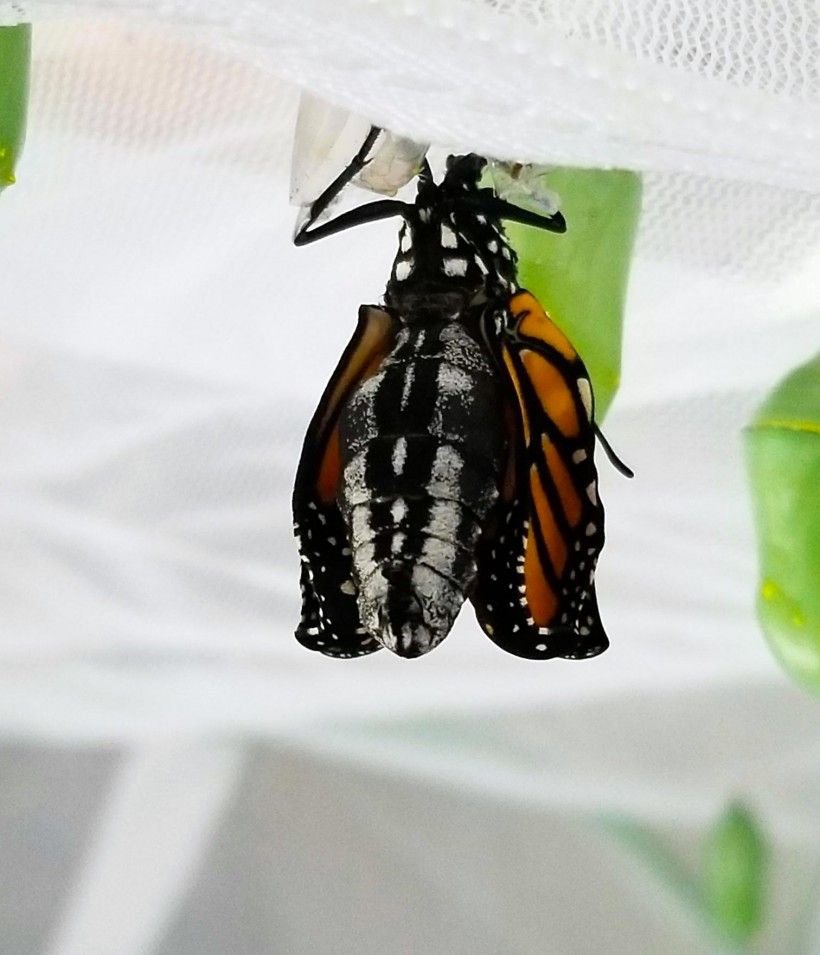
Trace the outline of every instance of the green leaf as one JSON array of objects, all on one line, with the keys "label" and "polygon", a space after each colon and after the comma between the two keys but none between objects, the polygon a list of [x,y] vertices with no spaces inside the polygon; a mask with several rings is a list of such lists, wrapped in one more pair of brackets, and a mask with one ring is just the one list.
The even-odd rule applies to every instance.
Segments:
[{"label": "green leaf", "polygon": [[752,813],[742,805],[737,803],[729,806],[716,823],[707,840],[705,851],[703,885],[704,900],[715,928],[724,938],[736,944],[748,942],[759,930],[763,922],[767,851],[762,833]]},{"label": "green leaf", "polygon": [[15,169],[24,141],[28,97],[31,38],[31,24],[0,28],[0,190],[15,182]]},{"label": "green leaf", "polygon": [[820,693],[820,354],[790,374],[767,399],[745,432],[747,468],[751,487],[758,540],[760,583],[758,595],[758,616],[771,647],[789,673],[816,693]]},{"label": "green leaf", "polygon": [[643,861],[661,885],[703,924],[704,920],[703,903],[698,880],[691,874],[680,860],[649,827],[628,816],[619,814],[606,814],[601,817],[601,821],[611,834],[636,857]]},{"label": "green leaf", "polygon": [[567,225],[566,235],[556,235],[529,227],[508,223],[505,229],[519,257],[520,284],[532,292],[572,342],[590,372],[595,396],[597,420],[601,421],[617,390],[620,380],[623,311],[632,252],[641,203],[641,180],[639,175],[628,171],[558,168],[548,171],[544,178],[547,188],[557,194]]}]

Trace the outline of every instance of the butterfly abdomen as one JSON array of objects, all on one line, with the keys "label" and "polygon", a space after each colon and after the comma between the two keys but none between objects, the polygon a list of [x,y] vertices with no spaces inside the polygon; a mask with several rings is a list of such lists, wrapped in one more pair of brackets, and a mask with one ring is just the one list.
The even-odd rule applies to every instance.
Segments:
[{"label": "butterfly abdomen", "polygon": [[403,327],[378,373],[359,386],[347,402],[339,421],[342,478],[338,501],[347,526],[362,625],[383,644],[403,656],[417,656],[430,650],[446,636],[476,575],[475,550],[483,522],[496,498],[502,437],[495,379],[487,357],[462,324],[441,321]]}]

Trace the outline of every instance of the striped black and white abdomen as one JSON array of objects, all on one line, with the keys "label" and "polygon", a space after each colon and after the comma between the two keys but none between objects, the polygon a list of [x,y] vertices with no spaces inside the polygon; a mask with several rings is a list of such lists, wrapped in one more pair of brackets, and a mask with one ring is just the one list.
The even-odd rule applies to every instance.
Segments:
[{"label": "striped black and white abdomen", "polygon": [[417,656],[433,648],[447,635],[476,576],[475,549],[485,519],[496,498],[502,447],[502,430],[495,376],[485,353],[462,325],[451,321],[404,327],[377,374],[356,388],[340,417],[340,446],[343,471],[339,500],[349,536],[361,624],[385,646],[404,656]]}]

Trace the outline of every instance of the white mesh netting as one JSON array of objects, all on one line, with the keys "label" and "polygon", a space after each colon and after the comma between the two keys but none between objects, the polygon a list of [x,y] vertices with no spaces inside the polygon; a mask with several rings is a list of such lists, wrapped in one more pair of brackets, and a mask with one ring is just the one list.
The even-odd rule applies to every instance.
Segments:
[{"label": "white mesh netting", "polygon": [[398,3],[375,0],[307,0],[298,4],[280,3],[164,0],[156,3],[107,0],[84,2],[0,3],[0,15],[5,21],[92,12],[162,18],[197,32],[203,40],[417,140],[472,148],[501,158],[636,169],[647,172],[645,211],[639,249],[663,257],[680,257],[701,268],[754,275],[762,282],[776,280],[816,250],[820,217],[820,103],[818,99],[819,13],[814,2],[773,3],[745,0],[717,4],[684,0],[599,0],[581,3],[538,0],[408,0]]},{"label": "white mesh netting", "polygon": [[524,18],[537,26],[546,26],[567,38],[583,40],[630,57],[736,85],[816,102],[818,91],[818,39],[820,28],[820,12],[813,2],[779,2],[763,3],[752,0],[726,0],[720,3],[699,2],[683,3],[670,0],[583,0],[579,2],[531,0],[477,0],[482,4],[512,16]]}]

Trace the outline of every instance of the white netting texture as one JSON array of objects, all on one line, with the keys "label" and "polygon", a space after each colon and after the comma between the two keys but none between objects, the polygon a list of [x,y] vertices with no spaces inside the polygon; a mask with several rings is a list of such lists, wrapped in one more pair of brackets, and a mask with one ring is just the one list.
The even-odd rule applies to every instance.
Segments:
[{"label": "white netting texture", "polygon": [[820,37],[820,9],[814,2],[760,2],[756,0],[731,0],[682,3],[669,0],[560,0],[475,0],[511,16],[525,18],[538,27],[545,26],[567,38],[579,39],[641,60],[737,85],[816,102],[818,91],[818,41]]},{"label": "white netting texture", "polygon": [[[681,260],[707,270],[754,275],[760,281],[777,280],[806,261],[818,247],[820,172],[820,13],[814,0],[769,3],[762,0],[587,0],[583,3],[557,0],[303,0],[298,5],[270,0],[93,0],[83,3],[55,0],[0,2],[0,22],[80,14],[126,14],[173,22],[197,33],[203,41],[412,138],[511,159],[634,169],[646,172],[646,200],[639,252]],[[127,100],[119,130],[126,143],[141,134],[128,122]],[[291,99],[294,91],[283,85],[278,94]],[[195,120],[189,113],[172,121],[183,124]],[[149,64],[145,81],[156,82]],[[199,120],[208,122],[206,103]]]}]

